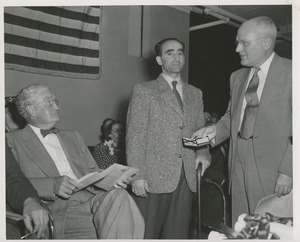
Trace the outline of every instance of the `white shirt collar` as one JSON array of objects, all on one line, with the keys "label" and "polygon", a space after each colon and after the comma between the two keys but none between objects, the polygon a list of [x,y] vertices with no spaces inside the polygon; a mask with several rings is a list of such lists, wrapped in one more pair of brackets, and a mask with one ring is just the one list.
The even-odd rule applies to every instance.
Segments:
[{"label": "white shirt collar", "polygon": [[268,72],[269,69],[272,61],[275,55],[274,51],[269,58],[260,66],[261,72],[265,75],[263,76],[267,76]]},{"label": "white shirt collar", "polygon": [[29,125],[37,136],[41,139],[43,138],[43,137],[40,130],[41,130],[41,129],[30,124]]},{"label": "white shirt collar", "polygon": [[181,77],[175,78],[177,79],[173,79],[173,78],[169,76],[164,73],[162,73],[163,78],[168,82],[170,86],[172,86],[172,82],[175,80],[177,81],[178,85],[182,85],[181,82]]}]

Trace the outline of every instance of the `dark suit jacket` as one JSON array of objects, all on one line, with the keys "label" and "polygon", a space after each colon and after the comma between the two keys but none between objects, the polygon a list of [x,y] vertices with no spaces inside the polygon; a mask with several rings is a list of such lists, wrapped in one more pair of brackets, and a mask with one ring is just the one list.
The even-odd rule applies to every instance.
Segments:
[{"label": "dark suit jacket", "polygon": [[[273,193],[278,172],[285,174],[292,177],[292,146],[291,142],[292,132],[292,64],[291,60],[279,56],[275,54],[270,66],[260,101],[259,108],[255,122],[253,140],[254,153],[261,182],[266,195]],[[249,74],[251,68],[242,68],[231,75],[230,83],[231,95],[231,99],[227,111],[220,121],[216,125],[217,129],[216,146],[230,136],[229,165],[230,172],[231,172],[232,164],[235,160],[237,137],[243,100]]]},{"label": "dark suit jacket", "polygon": [[34,198],[39,199],[38,193],[34,188],[30,182],[25,176],[21,170],[11,151],[6,142],[6,162],[5,160],[6,168],[6,202],[16,213],[23,214],[23,205],[25,200],[30,197]]},{"label": "dark suit jacket", "polygon": [[[66,200],[55,197],[53,187],[54,178],[60,176],[54,162],[41,142],[29,125],[26,125],[24,129],[12,131],[6,134],[7,138],[8,144],[12,149],[12,152],[24,173],[29,179],[38,192],[39,196],[45,199],[55,199],[55,201],[47,203],[48,206],[52,213],[55,223],[55,238],[63,238],[64,219],[65,219],[68,202],[71,199]],[[77,178],[79,178],[90,172],[98,170],[97,166],[82,138],[78,131],[60,130],[57,135],[71,167]],[[93,192],[90,187],[79,192],[89,191]]]},{"label": "dark suit jacket", "polygon": [[[177,100],[172,90],[165,79],[161,75],[155,80],[137,84],[134,88],[128,111],[127,124],[126,151],[128,165],[138,168],[139,172],[134,179],[144,179],[148,181],[148,185],[151,193],[169,193],[174,191],[178,184],[183,164],[188,185],[191,190],[195,192],[196,188],[195,162],[196,156],[195,150],[189,148],[183,147],[182,138],[192,136],[193,132],[204,126],[202,91],[186,83],[182,83],[183,99],[183,113],[181,110]],[[197,155],[202,156],[210,161],[210,155],[207,148],[202,148],[197,151]]]}]

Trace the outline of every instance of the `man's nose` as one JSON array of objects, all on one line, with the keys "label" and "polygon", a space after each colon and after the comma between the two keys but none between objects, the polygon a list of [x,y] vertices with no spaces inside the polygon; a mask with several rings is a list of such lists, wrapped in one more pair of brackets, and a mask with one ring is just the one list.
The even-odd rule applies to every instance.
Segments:
[{"label": "man's nose", "polygon": [[243,50],[242,44],[238,43],[235,50],[237,53]]},{"label": "man's nose", "polygon": [[176,53],[174,53],[173,56],[174,59],[178,60],[179,59],[179,55]]},{"label": "man's nose", "polygon": [[53,104],[53,109],[57,109],[58,111],[59,108],[57,103],[55,101]]}]

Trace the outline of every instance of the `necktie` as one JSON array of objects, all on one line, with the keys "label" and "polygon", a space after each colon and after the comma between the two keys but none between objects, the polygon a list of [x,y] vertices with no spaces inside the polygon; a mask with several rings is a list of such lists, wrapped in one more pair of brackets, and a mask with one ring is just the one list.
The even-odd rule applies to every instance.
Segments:
[{"label": "necktie", "polygon": [[177,81],[173,81],[172,83],[173,89],[173,91],[177,99],[181,109],[183,112],[183,103],[180,95],[176,87],[177,83]]},{"label": "necktie", "polygon": [[260,70],[260,68],[255,68],[255,71],[253,76],[249,83],[248,87],[246,91],[245,96],[247,103],[245,110],[240,132],[242,137],[245,139],[249,139],[253,134],[254,126],[256,115],[259,105],[259,101],[258,97],[257,92],[256,93],[259,84],[259,80],[258,73]]},{"label": "necktie", "polygon": [[42,129],[40,130],[43,137],[43,138],[47,136],[49,134],[54,133],[52,134],[57,134],[59,130],[57,128],[53,127],[53,128],[45,130]]}]

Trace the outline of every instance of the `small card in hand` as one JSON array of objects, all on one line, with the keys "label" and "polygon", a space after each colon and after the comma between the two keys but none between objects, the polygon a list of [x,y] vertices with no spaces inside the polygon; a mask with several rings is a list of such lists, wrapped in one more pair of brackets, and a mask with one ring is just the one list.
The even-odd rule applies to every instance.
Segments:
[{"label": "small card in hand", "polygon": [[207,136],[203,138],[197,138],[193,139],[189,138],[183,138],[183,142],[184,146],[199,147],[209,144],[210,144],[211,138],[208,136]]}]

